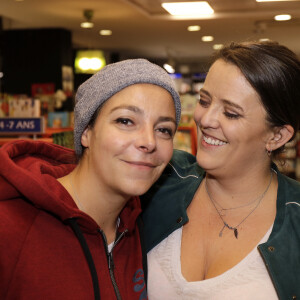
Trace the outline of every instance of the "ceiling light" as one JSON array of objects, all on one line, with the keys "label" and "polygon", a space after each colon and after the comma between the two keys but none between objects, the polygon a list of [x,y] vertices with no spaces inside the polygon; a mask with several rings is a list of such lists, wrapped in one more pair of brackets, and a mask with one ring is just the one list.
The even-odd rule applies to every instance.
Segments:
[{"label": "ceiling light", "polygon": [[198,25],[191,25],[193,26],[188,26],[187,30],[190,31],[200,31],[201,27]]},{"label": "ceiling light", "polygon": [[81,58],[78,63],[79,67],[83,70],[86,71],[90,69],[94,71],[100,70],[103,65],[103,63],[99,58],[95,57],[93,58]]},{"label": "ceiling light", "polygon": [[93,74],[98,71],[106,65],[106,62],[104,54],[101,50],[78,50],[76,54],[75,63],[75,69],[76,73],[82,73]]},{"label": "ceiling light", "polygon": [[212,36],[203,36],[202,39],[203,42],[210,42],[214,40],[214,37]]},{"label": "ceiling light", "polygon": [[273,18],[277,21],[286,21],[291,19],[291,15],[287,14],[283,14],[281,15],[277,15]]},{"label": "ceiling light", "polygon": [[107,36],[112,35],[112,31],[110,30],[100,30],[99,33],[100,35]]},{"label": "ceiling light", "polygon": [[175,73],[175,69],[170,64],[166,63],[163,65],[164,68],[167,72],[172,74]]},{"label": "ceiling light", "polygon": [[91,22],[93,15],[93,10],[91,10],[87,9],[83,11],[83,15],[86,20],[85,21],[81,23],[81,27],[84,28],[93,28],[94,26],[93,22]]},{"label": "ceiling light", "polygon": [[209,4],[205,1],[201,1],[197,2],[181,2],[163,3],[161,4],[163,8],[167,11],[172,15],[177,16],[205,15],[210,15],[214,13],[214,11]]},{"label": "ceiling light", "polygon": [[221,50],[219,49],[223,48],[224,45],[222,44],[214,44],[213,47],[214,50]]},{"label": "ceiling light", "polygon": [[93,28],[94,26],[95,25],[91,22],[82,22],[81,25],[82,28]]},{"label": "ceiling light", "polygon": [[256,0],[256,2],[282,2],[287,1],[285,2],[290,1],[300,1],[298,0]]}]

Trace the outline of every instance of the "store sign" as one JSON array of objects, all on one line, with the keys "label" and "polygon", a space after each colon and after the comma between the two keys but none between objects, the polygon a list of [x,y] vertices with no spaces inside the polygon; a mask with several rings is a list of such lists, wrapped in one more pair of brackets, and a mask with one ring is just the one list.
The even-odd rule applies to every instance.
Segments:
[{"label": "store sign", "polygon": [[44,131],[44,119],[42,118],[11,118],[7,117],[9,118],[0,118],[0,133],[1,135],[6,134],[21,134],[30,133],[34,134],[39,133],[43,133]]}]

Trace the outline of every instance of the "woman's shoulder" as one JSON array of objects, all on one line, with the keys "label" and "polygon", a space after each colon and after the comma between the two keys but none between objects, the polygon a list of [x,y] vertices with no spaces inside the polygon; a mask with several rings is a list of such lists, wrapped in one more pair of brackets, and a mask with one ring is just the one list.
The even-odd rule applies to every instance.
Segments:
[{"label": "woman's shoulder", "polygon": [[[297,228],[300,228],[300,182],[281,173],[277,171],[278,175],[278,181],[277,204],[277,216],[283,216],[287,217],[287,220],[292,220],[298,224]],[[281,220],[281,218],[277,218],[277,222]],[[286,226],[290,222],[285,222]],[[287,231],[290,232],[290,227]]]},{"label": "woman's shoulder", "polygon": [[193,185],[197,183],[204,175],[204,171],[197,165],[196,157],[191,154],[184,151],[178,150],[174,150],[172,158],[160,177],[147,193],[141,197],[142,201],[142,204],[150,200],[153,204],[157,199],[160,203],[162,197],[166,202],[168,198],[172,202],[174,199],[174,195],[177,198],[184,194],[191,184]]},{"label": "woman's shoulder", "polygon": [[178,180],[182,179],[184,177],[191,176],[198,177],[203,175],[204,174],[204,170],[197,164],[197,161],[195,156],[185,151],[175,149],[173,152],[173,155],[167,167],[166,168],[164,173],[168,173],[169,175],[173,175],[178,178]]},{"label": "woman's shoulder", "polygon": [[[22,199],[11,199],[7,200],[0,200],[0,237],[1,235],[0,244],[0,261],[4,262],[2,270],[0,273],[0,277],[7,272],[12,269],[18,259],[20,252],[26,243],[28,235],[32,228],[34,221],[39,213],[39,210],[35,208],[24,200]],[[9,250],[9,259],[6,259],[8,254]],[[7,275],[9,278],[10,276],[8,273]]]},{"label": "woman's shoulder", "polygon": [[188,152],[182,150],[174,149],[173,152],[172,160],[176,160],[180,161],[184,163],[192,163],[196,162],[196,156]]},{"label": "woman's shoulder", "polygon": [[294,179],[288,176],[277,171],[278,175],[279,192],[280,196],[284,196],[285,198],[289,198],[294,200],[298,202],[300,205],[300,181]]},{"label": "woman's shoulder", "polygon": [[178,164],[179,166],[186,167],[190,166],[196,163],[197,163],[196,156],[188,152],[180,150],[174,149],[173,152],[173,154],[170,162],[173,162],[174,164]]},{"label": "woman's shoulder", "polygon": [[39,212],[40,211],[28,202],[23,199],[8,199],[6,200],[0,200],[0,236],[2,237],[1,241],[5,237],[14,239],[15,238],[19,238],[27,233],[29,228],[31,227],[36,217]]},{"label": "woman's shoulder", "polygon": [[285,205],[285,206],[290,207],[297,208],[297,213],[300,217],[300,182],[285,175],[281,174],[279,179],[278,196],[279,198],[284,199]]},{"label": "woman's shoulder", "polygon": [[196,158],[192,155],[183,151],[175,150],[172,158],[170,162],[159,179],[146,194],[141,197],[141,201],[143,210],[142,216],[144,225],[144,236],[147,252],[151,249],[175,229],[187,222],[188,218],[186,213],[186,209],[192,200],[197,189],[204,175],[204,171],[197,165]]}]

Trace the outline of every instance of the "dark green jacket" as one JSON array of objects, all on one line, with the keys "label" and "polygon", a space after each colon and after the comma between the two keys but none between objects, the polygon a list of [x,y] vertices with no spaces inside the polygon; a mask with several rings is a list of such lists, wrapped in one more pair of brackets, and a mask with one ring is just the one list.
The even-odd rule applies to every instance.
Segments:
[{"label": "dark green jacket", "polygon": [[[142,201],[144,208],[143,216],[144,226],[144,237],[146,245],[146,250],[149,251],[175,230],[185,224],[188,220],[186,210],[192,200],[195,193],[206,173],[197,165],[195,157],[183,151],[174,150],[174,154],[172,159],[160,178],[147,194],[142,197]],[[270,275],[279,298],[283,300],[296,299],[300,300],[300,183],[280,173],[275,165],[272,165],[278,176],[277,212],[273,229],[267,242],[259,245],[258,249],[262,256]]]}]

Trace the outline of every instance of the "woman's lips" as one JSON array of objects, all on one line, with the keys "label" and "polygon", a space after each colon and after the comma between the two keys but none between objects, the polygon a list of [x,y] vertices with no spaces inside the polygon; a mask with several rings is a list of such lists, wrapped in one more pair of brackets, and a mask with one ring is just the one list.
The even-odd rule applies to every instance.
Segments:
[{"label": "woman's lips", "polygon": [[123,161],[131,165],[143,167],[154,168],[156,167],[156,165],[152,163],[140,161],[127,161],[125,160]]}]

